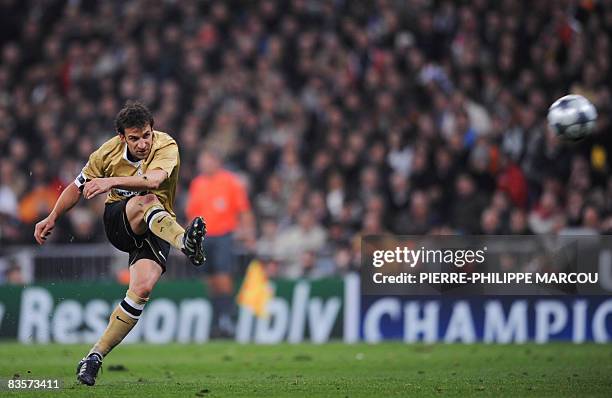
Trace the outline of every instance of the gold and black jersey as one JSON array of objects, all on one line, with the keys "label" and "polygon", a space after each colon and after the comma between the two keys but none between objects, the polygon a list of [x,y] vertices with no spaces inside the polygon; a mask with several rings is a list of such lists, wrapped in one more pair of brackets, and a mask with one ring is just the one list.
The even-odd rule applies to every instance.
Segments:
[{"label": "gold and black jersey", "polygon": [[[121,142],[120,137],[117,135],[107,141],[90,155],[88,162],[75,180],[75,184],[81,189],[85,182],[96,178],[119,177],[125,177],[145,174],[148,170],[159,169],[168,172],[168,178],[156,189],[147,191],[156,195],[164,207],[172,216],[176,218],[173,208],[179,172],[180,162],[178,147],[174,139],[164,132],[154,131],[152,147],[149,156],[145,159],[133,162],[128,159],[128,149],[126,143]],[[141,194],[140,192],[114,188],[109,191],[105,203],[112,203]]]}]

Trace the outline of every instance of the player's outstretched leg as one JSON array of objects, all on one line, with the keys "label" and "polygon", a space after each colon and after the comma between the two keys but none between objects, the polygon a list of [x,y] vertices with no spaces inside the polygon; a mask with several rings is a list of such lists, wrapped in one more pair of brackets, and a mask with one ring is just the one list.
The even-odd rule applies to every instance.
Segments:
[{"label": "player's outstretched leg", "polygon": [[95,384],[96,378],[104,357],[125,338],[137,323],[148,300],[151,292],[162,273],[161,267],[153,261],[148,259],[139,259],[130,268],[130,284],[125,297],[117,306],[111,314],[107,328],[85,358],[80,361],[77,367],[77,380],[84,384],[91,386]]},{"label": "player's outstretched leg", "polygon": [[111,314],[108,325],[102,336],[90,351],[87,356],[80,361],[77,367],[77,379],[82,383],[90,386],[94,385],[97,374],[102,364],[102,359],[117,345],[123,340],[136,324],[148,299],[141,297],[129,289],[125,297]]},{"label": "player's outstretched leg", "polygon": [[116,345],[120,343],[135,326],[146,303],[150,299],[140,297],[130,290],[128,290],[124,298],[111,314],[106,329],[98,341],[89,352],[86,357],[81,360],[77,367],[77,380],[84,384],[91,386],[95,384],[98,371],[102,365],[102,360]]},{"label": "player's outstretched leg", "polygon": [[135,197],[129,200],[126,206],[126,214],[133,232],[139,235],[145,233],[147,229],[155,235],[169,243],[174,247],[186,254],[190,260],[194,265],[199,266],[203,264],[205,260],[203,251],[202,242],[206,233],[206,227],[205,223],[201,217],[196,217],[190,224],[186,232],[165,209],[154,194],[148,194],[143,196]]}]

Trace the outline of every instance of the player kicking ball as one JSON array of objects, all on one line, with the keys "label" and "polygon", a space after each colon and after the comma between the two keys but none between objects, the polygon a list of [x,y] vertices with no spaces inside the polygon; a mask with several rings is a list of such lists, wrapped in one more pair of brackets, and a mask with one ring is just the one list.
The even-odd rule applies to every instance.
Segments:
[{"label": "player kicking ball", "polygon": [[163,272],[171,245],[184,253],[196,267],[202,265],[205,260],[202,244],[207,229],[201,216],[194,218],[186,231],[177,223],[173,207],[180,164],[178,146],[174,139],[165,133],[153,130],[154,121],[150,111],[143,105],[137,102],[128,104],[116,115],[115,126],[118,134],[90,155],[89,160],[75,181],[64,189],[50,214],[36,225],[34,235],[37,242],[43,244],[53,229],[58,218],[68,211],[79,201],[81,194],[88,200],[100,194],[107,194],[104,215],[105,232],[110,242],[119,250],[129,253],[130,284],[125,297],[111,314],[108,326],[98,341],[77,366],[77,379],[82,383],[90,386],[94,384],[104,357],[123,340],[136,324],[153,289]]}]

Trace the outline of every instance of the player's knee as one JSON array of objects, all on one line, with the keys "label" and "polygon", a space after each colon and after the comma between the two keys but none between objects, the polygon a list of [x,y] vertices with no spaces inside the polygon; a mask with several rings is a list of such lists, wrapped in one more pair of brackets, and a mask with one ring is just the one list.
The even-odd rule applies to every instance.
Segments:
[{"label": "player's knee", "polygon": [[139,297],[144,298],[148,298],[150,295],[153,288],[153,286],[152,285],[145,282],[141,282],[143,283],[134,284],[134,285],[130,287],[130,290]]},{"label": "player's knee", "polygon": [[146,194],[146,195],[134,197],[128,203],[126,210],[129,218],[136,217],[141,218],[151,206],[159,202],[158,198],[153,194]]},{"label": "player's knee", "polygon": [[130,287],[130,289],[133,293],[142,298],[148,298],[150,295],[154,287],[156,282],[156,278],[147,278],[132,284]]},{"label": "player's knee", "polygon": [[156,196],[157,195],[151,194],[147,194],[143,196],[142,197],[142,203],[145,204],[145,205],[154,203],[159,201]]},{"label": "player's knee", "polygon": [[152,194],[147,194],[142,197],[141,207],[140,205],[139,207],[141,211],[143,217],[144,216],[145,216],[149,210],[155,207],[161,206],[160,202],[156,195]]}]

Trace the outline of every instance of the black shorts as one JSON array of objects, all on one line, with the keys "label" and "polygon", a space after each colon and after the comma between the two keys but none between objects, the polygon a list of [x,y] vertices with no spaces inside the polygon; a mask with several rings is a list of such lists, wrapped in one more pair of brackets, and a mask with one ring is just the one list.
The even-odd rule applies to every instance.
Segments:
[{"label": "black shorts", "polygon": [[106,234],[111,244],[118,249],[129,254],[129,266],[141,259],[149,259],[155,261],[162,269],[163,274],[166,269],[166,263],[170,248],[170,244],[154,235],[149,231],[142,235],[138,235],[133,232],[130,226],[125,210],[128,199],[126,199],[105,205],[104,218],[104,223]]}]

